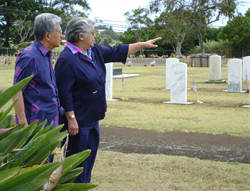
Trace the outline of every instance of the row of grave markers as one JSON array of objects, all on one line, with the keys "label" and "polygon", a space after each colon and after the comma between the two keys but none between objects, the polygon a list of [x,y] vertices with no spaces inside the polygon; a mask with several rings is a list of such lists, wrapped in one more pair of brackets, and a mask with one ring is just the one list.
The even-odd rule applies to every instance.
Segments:
[{"label": "row of grave markers", "polygon": [[[179,59],[174,58],[170,58],[166,60],[166,90],[170,90],[171,92],[170,102],[163,102],[165,103],[186,104],[190,104],[193,102],[187,102],[187,64],[179,62]],[[229,59],[228,64],[228,90],[224,90],[224,92],[236,92],[241,93],[247,91],[242,91],[242,79],[248,83],[248,76],[250,76],[250,56],[248,56],[243,58],[243,60],[237,59]],[[209,56],[209,64],[210,78],[205,83],[222,83],[226,81],[221,78],[221,56],[215,55]],[[243,66],[244,75],[242,75],[242,64]],[[250,97],[249,99],[249,106],[250,104]],[[248,107],[247,105],[243,107]]]},{"label": "row of grave markers", "polygon": [[[187,64],[178,61],[180,60],[176,58],[167,58],[166,61],[166,90],[170,90],[170,102],[165,102],[163,103],[182,104],[192,104],[192,102],[187,102]],[[228,90],[224,90],[224,92],[237,92],[241,93],[246,91],[242,91],[242,80],[248,81],[248,76],[250,76],[250,56],[246,56],[242,60],[238,59],[228,59]],[[215,55],[209,56],[209,66],[210,76],[206,83],[222,83],[226,81],[221,78],[221,56]],[[117,101],[112,98],[113,86],[113,63],[107,63],[106,66],[107,75],[106,76],[106,101]],[[250,107],[250,96],[249,99],[249,105],[244,107]]]}]

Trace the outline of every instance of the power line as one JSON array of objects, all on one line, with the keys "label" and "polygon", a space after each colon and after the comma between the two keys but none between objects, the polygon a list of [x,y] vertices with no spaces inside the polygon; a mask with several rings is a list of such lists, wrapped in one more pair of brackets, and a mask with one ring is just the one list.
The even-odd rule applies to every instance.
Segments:
[{"label": "power line", "polygon": [[[101,25],[105,25],[112,26],[113,29],[117,31],[121,31],[123,32],[130,26],[123,21],[109,20],[104,20],[100,19],[96,21],[101,21],[96,23],[96,24]],[[22,13],[26,12],[27,14],[28,12],[28,11],[17,9],[13,9],[0,7],[0,10],[7,11],[17,12],[20,13],[20,12]],[[36,12],[29,12],[30,14],[38,14],[42,13],[38,11]]]},{"label": "power line", "polygon": [[124,21],[120,21],[110,20],[104,20],[100,19],[100,21],[111,22],[118,22],[123,23],[121,22],[126,23]]},{"label": "power line", "polygon": [[125,25],[119,25],[108,23],[96,23],[99,25],[106,25],[113,26],[119,28],[126,28],[129,26]]}]

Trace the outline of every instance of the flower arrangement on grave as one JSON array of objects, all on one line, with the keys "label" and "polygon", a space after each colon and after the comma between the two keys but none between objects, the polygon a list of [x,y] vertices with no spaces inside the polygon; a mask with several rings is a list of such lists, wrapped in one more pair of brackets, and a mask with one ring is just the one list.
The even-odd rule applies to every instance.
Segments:
[{"label": "flower arrangement on grave", "polygon": [[21,50],[17,50],[14,54],[16,57],[21,51]]},{"label": "flower arrangement on grave", "polygon": [[170,58],[180,57],[176,54],[178,53],[171,53]]},{"label": "flower arrangement on grave", "polygon": [[150,54],[149,57],[151,58],[155,58],[157,56],[153,54]]},{"label": "flower arrangement on grave", "polygon": [[135,58],[135,55],[133,54],[128,57],[132,58]]},{"label": "flower arrangement on grave", "polygon": [[130,59],[128,62],[128,67],[132,67],[131,66],[132,61]]},{"label": "flower arrangement on grave", "polygon": [[187,65],[189,68],[189,63],[191,66],[190,62],[191,64],[190,60],[190,56],[184,56],[184,61]]},{"label": "flower arrangement on grave", "polygon": [[153,60],[150,64],[151,66],[155,66],[155,60]]},{"label": "flower arrangement on grave", "polygon": [[130,99],[125,97],[120,97],[119,100],[124,101],[128,101]]}]

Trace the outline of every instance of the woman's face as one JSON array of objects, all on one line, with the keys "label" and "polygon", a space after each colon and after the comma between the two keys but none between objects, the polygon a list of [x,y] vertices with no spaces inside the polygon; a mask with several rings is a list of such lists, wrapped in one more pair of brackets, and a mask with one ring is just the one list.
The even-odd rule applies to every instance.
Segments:
[{"label": "woman's face", "polygon": [[89,47],[87,48],[90,48],[94,46],[95,37],[96,37],[94,30],[94,26],[92,26],[90,32],[88,33],[86,38],[85,39],[85,45]]}]

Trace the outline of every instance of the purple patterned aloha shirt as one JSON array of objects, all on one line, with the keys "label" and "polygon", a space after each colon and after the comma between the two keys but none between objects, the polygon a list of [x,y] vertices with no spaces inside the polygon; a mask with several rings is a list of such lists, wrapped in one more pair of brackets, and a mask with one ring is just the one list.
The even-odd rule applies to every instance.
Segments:
[{"label": "purple patterned aloha shirt", "polygon": [[[16,62],[14,80],[14,84],[31,75],[34,74],[33,79],[22,89],[24,101],[25,109],[25,113],[29,124],[38,119],[38,125],[45,120],[47,120],[45,127],[53,123],[52,128],[58,126],[59,112],[59,108],[61,112],[63,112],[59,105],[58,93],[56,85],[55,74],[52,63],[51,59],[52,55],[52,51],[50,51],[42,44],[39,41],[35,40],[33,44],[21,51],[17,57]],[[19,124],[17,117],[16,119],[16,123]]]}]

